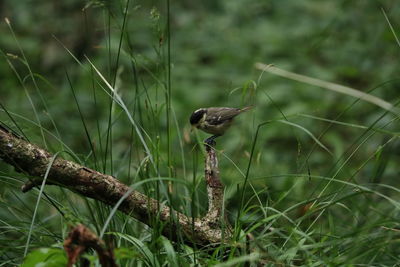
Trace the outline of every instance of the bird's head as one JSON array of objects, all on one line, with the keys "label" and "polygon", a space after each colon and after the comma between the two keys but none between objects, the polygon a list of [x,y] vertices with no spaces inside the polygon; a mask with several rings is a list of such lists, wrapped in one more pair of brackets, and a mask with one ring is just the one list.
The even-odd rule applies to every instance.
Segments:
[{"label": "bird's head", "polygon": [[206,114],[207,112],[207,110],[203,108],[201,108],[193,112],[190,118],[190,123],[192,126],[193,127],[197,127],[199,125]]}]

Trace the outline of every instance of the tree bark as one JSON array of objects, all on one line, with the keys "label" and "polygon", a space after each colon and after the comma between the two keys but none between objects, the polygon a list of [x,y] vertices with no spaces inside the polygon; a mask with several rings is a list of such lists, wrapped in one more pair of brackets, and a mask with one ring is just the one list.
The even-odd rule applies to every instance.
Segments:
[{"label": "tree bark", "polygon": [[[117,209],[151,227],[151,218],[158,217],[164,224],[162,233],[173,241],[178,239],[177,231],[182,231],[185,243],[203,246],[215,245],[230,239],[232,235],[222,215],[223,203],[223,186],[219,179],[218,161],[213,147],[208,147],[205,165],[206,179],[209,196],[209,209],[207,215],[201,218],[193,219],[164,205],[160,205],[158,201],[132,189],[115,178],[70,161],[59,158],[56,158],[50,168],[47,179],[46,184],[57,185],[68,189],[83,196],[98,200],[111,206],[116,205],[119,200],[125,197]],[[21,189],[27,191],[34,186],[41,184],[47,169],[51,163],[53,155],[47,151],[33,144],[26,141],[0,126],[0,158],[7,163],[15,167],[17,171],[22,172],[35,177]]]}]

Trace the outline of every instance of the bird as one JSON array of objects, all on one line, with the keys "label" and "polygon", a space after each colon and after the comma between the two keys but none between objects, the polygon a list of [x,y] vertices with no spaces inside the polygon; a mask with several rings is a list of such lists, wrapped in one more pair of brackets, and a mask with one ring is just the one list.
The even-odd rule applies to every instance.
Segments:
[{"label": "bird", "polygon": [[212,135],[211,137],[207,138],[204,142],[212,146],[215,142],[214,139],[222,135],[229,129],[232,124],[234,118],[240,114],[251,109],[252,106],[242,108],[218,107],[200,108],[196,110],[191,114],[190,119],[190,124],[194,127]]}]

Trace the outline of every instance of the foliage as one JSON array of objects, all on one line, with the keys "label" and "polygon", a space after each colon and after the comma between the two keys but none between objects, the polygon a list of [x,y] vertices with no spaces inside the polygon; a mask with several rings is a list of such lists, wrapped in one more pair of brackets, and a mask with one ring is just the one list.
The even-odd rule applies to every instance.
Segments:
[{"label": "foliage", "polygon": [[[237,123],[225,136],[217,139],[222,180],[226,186],[226,202],[229,219],[238,234],[230,246],[220,246],[209,250],[189,247],[179,242],[172,244],[160,235],[162,224],[155,218],[151,229],[118,212],[107,222],[112,208],[52,186],[46,186],[33,223],[31,238],[26,242],[40,190],[22,194],[19,189],[26,177],[0,162],[0,261],[12,266],[26,262],[45,248],[63,241],[70,220],[83,222],[99,234],[107,230],[106,240],[121,251],[116,252],[121,266],[152,265],[187,266],[191,264],[233,266],[247,262],[312,266],[325,265],[371,265],[392,266],[399,261],[399,246],[398,123],[398,116],[364,101],[256,70],[253,64],[261,62],[304,75],[345,85],[373,95],[397,105],[399,99],[398,58],[400,49],[397,38],[400,5],[395,1],[243,1],[86,1],[34,1],[17,1],[5,0],[0,11],[2,17],[7,17],[11,23],[1,22],[0,99],[0,121],[35,143],[55,153],[64,151],[61,156],[113,175],[129,185],[141,183],[140,190],[192,216],[201,216],[207,208],[202,166],[203,160],[198,141],[206,137],[202,132],[191,134],[188,119],[192,111],[202,106],[238,106],[255,105],[254,109],[238,118]],[[131,248],[133,253],[125,253],[123,248]],[[253,237],[249,241],[244,238],[245,233]]]},{"label": "foliage", "polygon": [[66,266],[67,262],[67,259],[64,251],[60,249],[52,248],[42,248],[33,251],[27,255],[21,267],[39,266],[48,267]]}]

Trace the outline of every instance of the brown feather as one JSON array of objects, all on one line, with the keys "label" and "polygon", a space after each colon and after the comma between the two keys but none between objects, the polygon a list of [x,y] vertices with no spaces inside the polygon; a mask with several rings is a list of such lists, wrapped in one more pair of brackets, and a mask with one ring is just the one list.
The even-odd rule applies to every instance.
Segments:
[{"label": "brown feather", "polygon": [[249,109],[246,108],[242,109],[236,108],[220,107],[222,108],[212,107],[207,109],[207,113],[206,122],[211,125],[217,125],[226,121],[232,120],[235,117],[241,113]]}]

